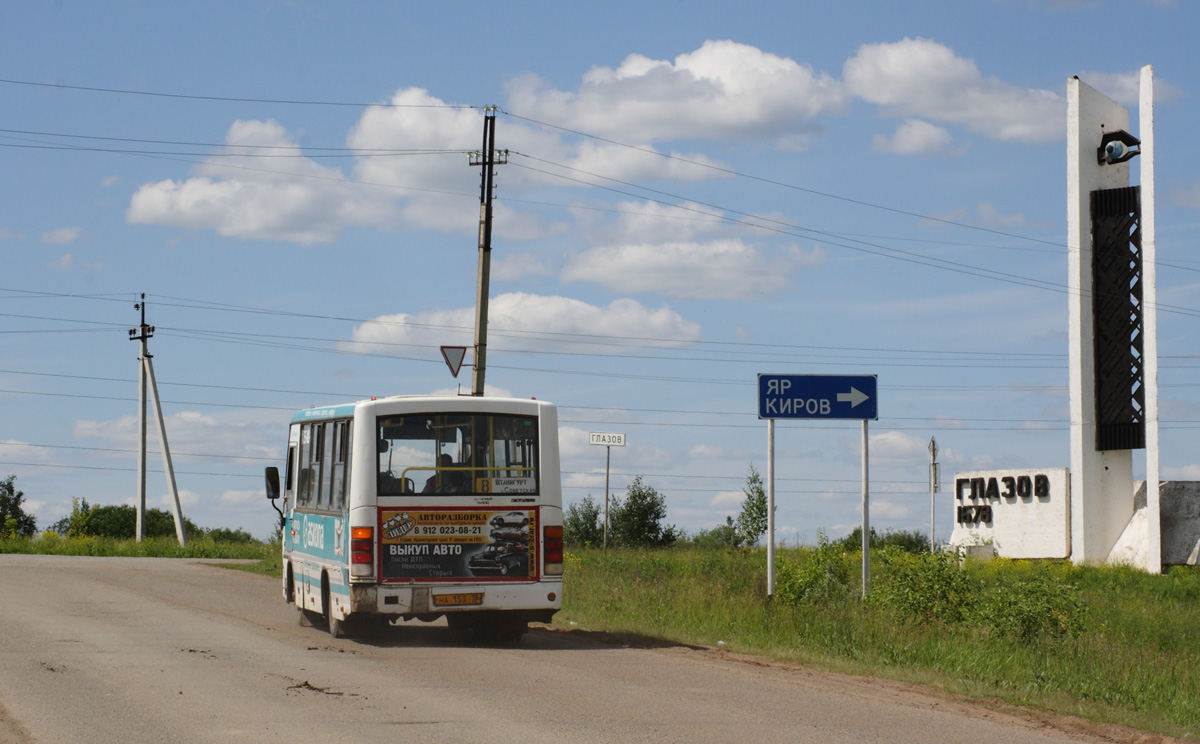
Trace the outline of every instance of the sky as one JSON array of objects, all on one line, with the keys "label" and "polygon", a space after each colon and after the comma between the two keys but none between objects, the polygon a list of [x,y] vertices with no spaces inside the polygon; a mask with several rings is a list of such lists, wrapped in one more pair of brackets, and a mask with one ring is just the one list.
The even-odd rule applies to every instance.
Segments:
[{"label": "sky", "polygon": [[[450,3],[247,0],[193,3],[56,1],[7,4],[0,12],[0,154],[6,186],[0,204],[0,477],[12,475],[42,529],[69,513],[73,497],[97,504],[135,503],[138,345],[128,339],[144,292],[154,365],[184,514],[202,527],[240,528],[267,538],[277,521],[263,490],[263,467],[281,464],[292,411],[377,396],[470,391],[470,369],[452,378],[438,347],[472,345],[481,172],[469,155],[481,148],[485,107],[496,106],[496,147],[509,153],[496,172],[486,394],[539,398],[559,405],[564,503],[604,498],[605,448],[588,445],[589,431],[626,432],[628,446],[611,450],[611,491],[619,497],[636,475],[664,496],[668,523],[694,534],[739,513],[750,467],[766,472],[767,423],[757,418],[757,374],[878,375],[878,420],[868,423],[872,527],[929,532],[928,442],[936,436],[944,483],[963,470],[1068,467],[1066,80],[1075,75],[1137,114],[1137,70],[1154,64],[1162,471],[1164,479],[1200,479],[1198,356],[1200,177],[1196,173],[1200,78],[1194,43],[1200,8],[1191,2],[1031,0],[801,3],[763,2]],[[861,424],[778,421],[775,442],[777,538],[786,544],[844,535],[861,521]],[[148,503],[169,509],[170,497],[152,424]],[[953,497],[948,488],[936,497],[936,536],[950,536]]]}]

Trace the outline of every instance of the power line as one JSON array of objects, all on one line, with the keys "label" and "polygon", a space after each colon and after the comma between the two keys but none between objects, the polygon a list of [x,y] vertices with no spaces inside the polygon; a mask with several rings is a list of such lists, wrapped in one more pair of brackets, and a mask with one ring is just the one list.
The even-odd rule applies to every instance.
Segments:
[{"label": "power line", "polygon": [[[0,465],[26,467],[32,467],[62,469],[70,469],[96,471],[131,472],[136,472],[136,468],[130,468],[110,466],[95,466],[24,462],[0,461]],[[174,471],[178,474],[184,475],[253,478],[262,479],[262,474],[246,474],[215,472]],[[163,473],[163,470],[148,470],[147,472]]]},{"label": "power line", "polygon": [[[876,256],[955,273],[1064,294],[1084,294],[1061,283],[1042,280],[955,261],[933,257],[875,243],[846,238],[842,235],[814,229],[701,201],[589,172],[512,150],[512,155],[524,157],[652,193],[668,196],[673,199],[691,202],[740,216],[736,219],[691,207],[564,176],[517,163],[512,164],[521,168],[634,198],[644,198],[654,203],[680,210],[693,212],[727,222],[797,237],[807,237],[804,232],[824,237],[823,244]],[[1200,309],[1182,307],[1157,303],[1154,307],[1164,312],[1200,317]],[[844,242],[834,242],[828,238],[838,238]],[[1013,237],[1021,236],[999,233]]]},{"label": "power line", "polygon": [[505,111],[501,108],[501,113],[516,119],[629,149],[662,158],[746,179],[857,205],[977,231],[1065,248],[1063,244],[968,224],[885,206],[861,200],[803,187],[797,185],[753,175],[716,165],[688,159],[681,156],[662,153],[652,148],[634,145],[545,122]]},{"label": "power line", "polygon": [[[136,454],[139,450],[133,449],[73,446],[67,445],[54,445],[18,442],[0,442],[0,447],[17,446],[34,448],[57,449],[97,452],[128,453]],[[282,458],[244,455],[231,455],[207,453],[173,452],[172,456],[220,459],[251,460],[274,462],[278,461]],[[161,452],[148,450],[146,454],[161,454]]]},{"label": "power line", "polygon": [[[222,148],[237,148],[249,150],[302,150],[306,152],[320,152],[350,155],[435,154],[467,154],[469,150],[457,149],[414,149],[330,147],[292,144],[286,145],[279,145],[220,143],[151,139],[45,132],[0,128],[0,133],[18,134],[75,139],[180,146]],[[139,154],[192,154],[190,153],[153,153],[148,152]]]},{"label": "power line", "polygon": [[477,109],[482,107],[469,105],[447,104],[403,104],[374,102],[370,103],[356,102],[241,97],[183,94],[136,90],[48,83],[7,79],[0,79],[0,83],[4,84],[103,93],[187,100],[294,105],[367,108],[371,107],[386,108],[416,108]]}]

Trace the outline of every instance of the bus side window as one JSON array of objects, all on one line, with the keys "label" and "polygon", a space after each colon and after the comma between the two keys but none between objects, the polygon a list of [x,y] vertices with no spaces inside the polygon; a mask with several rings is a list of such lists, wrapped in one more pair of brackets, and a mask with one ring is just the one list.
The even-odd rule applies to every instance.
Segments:
[{"label": "bus side window", "polygon": [[312,439],[312,424],[304,424],[301,430],[300,444],[298,456],[298,470],[296,505],[302,508],[308,507],[311,498],[312,478],[311,461]]},{"label": "bus side window", "polygon": [[316,495],[314,506],[318,508],[328,508],[329,504],[330,490],[331,466],[330,468],[332,439],[329,435],[330,422],[324,422],[314,425],[315,438],[313,454]]},{"label": "bus side window", "polygon": [[285,478],[285,494],[291,495],[295,486],[293,471],[296,464],[296,446],[289,446],[287,454]]},{"label": "bus side window", "polygon": [[345,499],[345,488],[347,480],[347,466],[349,454],[349,421],[339,421],[334,423],[331,493],[331,508],[340,510],[344,507]]}]

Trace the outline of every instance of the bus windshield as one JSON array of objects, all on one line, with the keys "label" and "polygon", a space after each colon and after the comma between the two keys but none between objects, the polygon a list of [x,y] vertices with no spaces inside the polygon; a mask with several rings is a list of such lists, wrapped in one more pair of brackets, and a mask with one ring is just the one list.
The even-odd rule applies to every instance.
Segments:
[{"label": "bus windshield", "polygon": [[535,494],[539,492],[537,419],[531,416],[479,413],[433,413],[378,416],[378,496],[417,494]]}]

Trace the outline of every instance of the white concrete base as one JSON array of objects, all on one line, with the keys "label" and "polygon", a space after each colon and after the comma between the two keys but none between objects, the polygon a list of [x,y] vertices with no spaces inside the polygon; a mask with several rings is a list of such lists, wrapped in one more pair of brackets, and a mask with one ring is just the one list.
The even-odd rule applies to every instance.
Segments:
[{"label": "white concrete base", "polygon": [[[1196,565],[1200,557],[1200,482],[1190,481],[1161,482],[1159,491],[1161,550],[1162,565]],[[1134,513],[1121,536],[1108,556],[1107,563],[1128,565],[1144,570],[1157,573],[1151,565],[1149,509],[1145,481],[1135,481]]]}]

